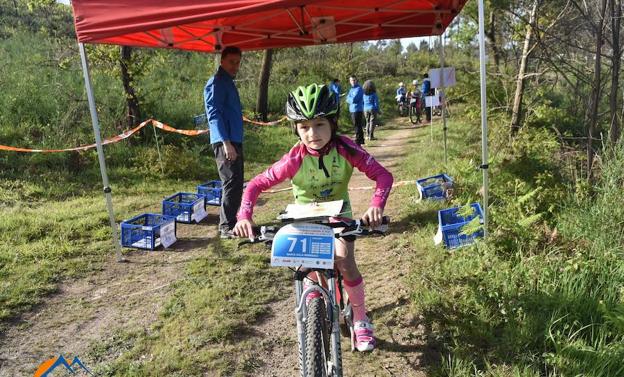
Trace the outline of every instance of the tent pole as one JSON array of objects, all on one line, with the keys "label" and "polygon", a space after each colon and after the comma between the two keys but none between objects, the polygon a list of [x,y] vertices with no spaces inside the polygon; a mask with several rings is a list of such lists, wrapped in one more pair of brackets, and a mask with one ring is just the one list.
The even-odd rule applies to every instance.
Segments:
[{"label": "tent pole", "polygon": [[121,249],[118,237],[117,228],[117,224],[115,220],[112,202],[111,190],[108,179],[100,133],[99,122],[95,104],[95,101],[92,89],[87,58],[83,42],[79,43],[79,47],[85,83],[93,129],[95,137],[99,163],[103,186],[110,223],[112,231],[112,239],[118,263],[124,261],[121,253]]},{"label": "tent pole", "polygon": [[445,166],[447,163],[447,125],[446,108],[445,85],[444,73],[445,63],[444,48],[443,44],[444,40],[443,38],[443,34],[439,35],[440,48],[439,50],[441,67],[440,74],[441,92],[442,102],[440,105],[442,110],[443,128],[444,152],[444,160]]},{"label": "tent pole", "polygon": [[489,192],[488,161],[488,134],[486,96],[486,58],[485,54],[484,9],[484,4],[483,0],[478,0],[479,39],[480,73],[480,85],[481,107],[482,142],[482,163],[481,167],[483,174],[483,193],[484,227],[484,236],[487,237],[488,233],[488,222],[489,218],[488,199]]}]

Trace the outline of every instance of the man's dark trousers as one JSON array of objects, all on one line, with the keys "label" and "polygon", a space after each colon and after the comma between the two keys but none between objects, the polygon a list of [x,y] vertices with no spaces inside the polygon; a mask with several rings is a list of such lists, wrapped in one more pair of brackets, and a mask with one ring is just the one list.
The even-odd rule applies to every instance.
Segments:
[{"label": "man's dark trousers", "polygon": [[222,182],[222,192],[219,228],[222,231],[228,231],[233,229],[237,221],[236,215],[241,203],[244,179],[244,162],[242,145],[238,143],[232,143],[236,150],[238,157],[233,161],[226,160],[224,145],[221,143],[212,144],[219,175]]},{"label": "man's dark trousers", "polygon": [[355,140],[356,144],[360,145],[364,144],[364,119],[363,112],[359,111],[360,112],[353,112],[351,113],[351,117],[355,130]]}]

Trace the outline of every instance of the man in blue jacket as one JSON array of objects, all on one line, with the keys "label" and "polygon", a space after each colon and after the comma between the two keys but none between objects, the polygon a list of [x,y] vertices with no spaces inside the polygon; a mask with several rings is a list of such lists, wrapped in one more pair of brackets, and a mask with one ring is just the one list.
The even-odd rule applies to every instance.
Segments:
[{"label": "man in blue jacket", "polygon": [[[423,74],[423,81],[421,91],[422,91],[423,101],[425,101],[425,97],[435,95],[432,92],[431,88],[431,84],[428,73]],[[426,119],[428,122],[431,121],[432,114],[431,107],[426,107]]]},{"label": "man in blue jacket", "polygon": [[349,105],[349,109],[351,114],[351,118],[354,126],[356,135],[355,142],[359,145],[364,145],[364,137],[363,128],[364,124],[363,109],[363,92],[362,88],[358,83],[357,76],[351,75],[349,80],[352,87],[349,91],[346,100]]},{"label": "man in blue jacket", "polygon": [[215,75],[209,79],[204,89],[204,102],[210,133],[210,140],[214,153],[218,171],[222,184],[222,195],[219,227],[221,238],[232,238],[232,230],[236,222],[236,214],[240,206],[243,189],[244,174],[242,109],[238,92],[233,80],[239,69],[242,56],[241,50],[237,47],[229,46],[222,51],[220,65]]},{"label": "man in blue jacket", "polygon": [[336,102],[338,105],[338,115],[340,111],[340,105],[341,87],[339,78],[335,78],[330,82],[329,87],[330,92],[334,94]]}]

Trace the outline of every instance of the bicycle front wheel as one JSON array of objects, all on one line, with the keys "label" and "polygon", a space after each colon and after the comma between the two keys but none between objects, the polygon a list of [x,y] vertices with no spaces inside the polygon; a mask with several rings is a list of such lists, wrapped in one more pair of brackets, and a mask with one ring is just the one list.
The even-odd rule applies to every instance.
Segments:
[{"label": "bicycle front wheel", "polygon": [[331,376],[331,371],[329,371],[331,359],[330,348],[330,335],[329,331],[330,325],[327,317],[324,299],[316,298],[310,301],[308,305],[308,316],[306,326],[306,365],[307,373],[306,377],[324,377]]}]

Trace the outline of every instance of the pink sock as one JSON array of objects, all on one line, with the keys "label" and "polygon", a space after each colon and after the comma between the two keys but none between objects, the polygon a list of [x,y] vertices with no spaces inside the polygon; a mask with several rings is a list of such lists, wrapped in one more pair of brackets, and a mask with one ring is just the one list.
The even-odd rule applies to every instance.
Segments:
[{"label": "pink sock", "polygon": [[349,300],[352,306],[353,310],[353,318],[354,322],[357,321],[368,320],[366,313],[365,300],[364,283],[362,277],[361,277],[353,281],[344,280],[344,287],[349,297]]}]

